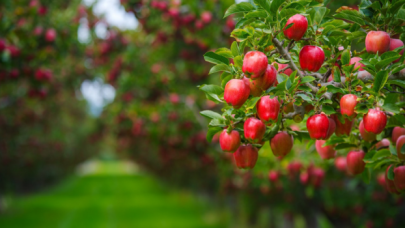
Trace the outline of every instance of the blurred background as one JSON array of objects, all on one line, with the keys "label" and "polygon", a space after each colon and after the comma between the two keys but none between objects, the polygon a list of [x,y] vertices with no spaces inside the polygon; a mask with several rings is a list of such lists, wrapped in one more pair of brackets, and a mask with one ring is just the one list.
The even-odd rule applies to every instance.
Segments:
[{"label": "blurred background", "polygon": [[[405,203],[403,197],[390,194],[385,190],[384,173],[373,173],[369,184],[365,184],[360,177],[349,177],[345,171],[345,159],[340,157],[330,161],[321,161],[312,145],[296,143],[293,152],[280,161],[272,155],[267,142],[259,153],[260,158],[254,170],[246,171],[236,169],[231,154],[220,152],[217,135],[211,144],[206,141],[207,120],[198,113],[204,109],[220,110],[222,106],[209,101],[196,86],[204,84],[220,84],[219,74],[207,75],[211,65],[203,61],[204,52],[232,44],[230,33],[235,27],[235,20],[231,17],[223,19],[224,12],[235,0],[68,0],[62,1],[40,0],[1,0],[0,5],[0,227],[87,227],[321,227],[400,227],[405,221]],[[356,6],[360,2],[355,0],[330,0],[327,4],[332,13],[341,6]]]}]

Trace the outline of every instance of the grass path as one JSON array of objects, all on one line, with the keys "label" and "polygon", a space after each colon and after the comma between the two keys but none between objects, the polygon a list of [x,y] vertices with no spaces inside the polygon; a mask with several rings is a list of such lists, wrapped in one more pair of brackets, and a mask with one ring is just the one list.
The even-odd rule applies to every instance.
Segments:
[{"label": "grass path", "polygon": [[126,164],[114,162],[115,163],[98,163],[94,173],[80,177],[75,176],[47,191],[31,196],[17,199],[12,202],[6,213],[0,216],[0,227],[18,228],[122,228],[143,227],[147,228],[162,227],[178,228],[187,227],[227,227],[220,220],[218,213],[188,193],[175,191],[163,186],[151,177],[134,174],[128,174],[122,167]]}]

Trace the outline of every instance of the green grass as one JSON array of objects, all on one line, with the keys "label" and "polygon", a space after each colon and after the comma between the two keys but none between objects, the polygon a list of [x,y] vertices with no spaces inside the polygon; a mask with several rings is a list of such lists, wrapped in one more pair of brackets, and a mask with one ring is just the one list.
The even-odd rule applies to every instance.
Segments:
[{"label": "green grass", "polygon": [[17,228],[44,228],[48,227],[57,228],[114,228],[145,227],[149,228],[158,227],[225,227],[225,221],[219,221],[224,217],[219,213],[194,196],[186,192],[172,190],[164,186],[149,176],[127,174],[123,171],[116,172],[123,166],[118,163],[106,163],[97,166],[97,171],[91,175],[80,177],[75,176],[65,181],[59,185],[43,193],[14,200],[4,214],[0,215],[0,227]]}]

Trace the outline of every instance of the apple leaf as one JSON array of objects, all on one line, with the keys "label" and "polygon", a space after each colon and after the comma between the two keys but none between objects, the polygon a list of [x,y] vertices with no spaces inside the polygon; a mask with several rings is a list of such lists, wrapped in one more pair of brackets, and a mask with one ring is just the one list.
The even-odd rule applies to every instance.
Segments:
[{"label": "apple leaf", "polygon": [[365,25],[365,20],[360,12],[351,10],[344,10],[340,12],[339,13],[334,15],[337,18],[339,18],[347,20],[358,24],[362,26]]},{"label": "apple leaf", "polygon": [[369,168],[368,168],[366,169],[365,169],[361,175],[363,181],[367,184],[371,183],[370,182],[371,172]]},{"label": "apple leaf", "polygon": [[245,15],[245,18],[265,18],[269,15],[265,12],[267,11],[261,10],[258,10],[250,12]]},{"label": "apple leaf", "polygon": [[279,19],[288,18],[290,18],[292,16],[300,13],[300,11],[296,9],[290,8],[283,8],[279,13]]},{"label": "apple leaf", "polygon": [[333,81],[337,82],[341,82],[341,77],[340,70],[338,66],[334,66],[333,71],[334,72],[333,75]]},{"label": "apple leaf", "polygon": [[381,55],[381,59],[383,60],[379,61],[375,66],[377,72],[378,71],[383,68],[387,66],[394,61],[400,58],[402,56],[397,53],[398,52],[393,51],[389,51],[389,52],[384,53]]},{"label": "apple leaf", "polygon": [[389,149],[383,149],[379,150],[374,154],[373,159],[375,160],[379,160],[383,158],[387,158],[386,157],[391,155],[391,153]]},{"label": "apple leaf", "polygon": [[331,136],[325,143],[324,146],[328,146],[332,145],[341,144],[345,142],[344,139],[335,135]]},{"label": "apple leaf", "polygon": [[389,76],[387,71],[381,71],[379,72],[378,72],[373,85],[373,90],[377,93],[383,88],[387,81]]},{"label": "apple leaf", "polygon": [[324,17],[328,12],[329,10],[325,7],[315,7],[309,12],[311,17],[312,25],[317,25],[321,24],[322,21]]},{"label": "apple leaf", "polygon": [[403,88],[405,88],[405,82],[401,80],[390,80],[386,82],[388,83],[386,84],[392,84],[397,85]]},{"label": "apple leaf", "polygon": [[216,50],[215,53],[224,57],[229,58],[233,58],[234,56],[231,51],[232,50],[230,50],[227,48],[220,48]]},{"label": "apple leaf", "polygon": [[216,65],[211,68],[209,72],[209,74],[211,74],[223,71],[226,72],[231,72],[231,68],[227,65],[223,64],[218,64],[220,65]]},{"label": "apple leaf", "polygon": [[400,153],[403,155],[405,155],[405,143],[401,148]]},{"label": "apple leaf", "polygon": [[342,65],[346,65],[350,63],[350,50],[346,49],[347,50],[344,50],[341,56],[341,59]]},{"label": "apple leaf", "polygon": [[387,175],[389,180],[394,180],[394,165],[391,165],[388,171],[388,174]]},{"label": "apple leaf", "polygon": [[373,158],[376,153],[376,150],[372,150],[368,152],[363,159],[364,162],[367,163],[372,163],[376,161],[373,159]]},{"label": "apple leaf", "polygon": [[210,110],[203,110],[205,111],[201,111],[200,114],[205,117],[212,119],[223,119],[223,118],[220,114]]},{"label": "apple leaf", "polygon": [[245,2],[241,2],[243,3],[235,4],[230,6],[225,13],[224,18],[229,16],[230,15],[237,13],[242,13],[251,11],[255,9],[254,6],[249,3]]},{"label": "apple leaf", "polygon": [[246,107],[247,105],[246,109],[253,109],[256,105],[256,104],[260,99],[262,97],[255,97],[251,99],[247,102],[246,103]]},{"label": "apple leaf", "polygon": [[349,148],[357,147],[357,145],[348,143],[340,143],[342,144],[338,144],[335,148],[335,150],[339,150]]},{"label": "apple leaf", "polygon": [[397,156],[397,152],[395,147],[392,143],[391,145],[390,143],[389,148],[391,155]]},{"label": "apple leaf", "polygon": [[212,139],[214,136],[214,135],[223,130],[221,127],[209,127],[208,131],[207,132],[206,138],[209,143],[211,143]]},{"label": "apple leaf", "polygon": [[232,79],[233,79],[233,76],[232,75],[228,75],[222,79],[221,83],[221,87],[224,88],[225,88],[226,84]]},{"label": "apple leaf", "polygon": [[310,76],[307,76],[303,77],[301,80],[300,78],[301,83],[299,84],[305,84],[303,83],[311,82],[316,80],[315,77]]},{"label": "apple leaf", "polygon": [[[281,5],[286,1],[284,0],[273,0],[271,3],[270,8],[270,12],[268,13],[276,14]],[[267,2],[268,5],[269,0],[257,0],[255,1]]]},{"label": "apple leaf", "polygon": [[336,111],[332,106],[328,105],[323,105],[322,108],[322,110],[325,114],[330,115],[336,113]]},{"label": "apple leaf", "polygon": [[235,56],[239,56],[240,53],[239,52],[238,44],[237,41],[234,41],[231,46],[231,51],[234,57]]},{"label": "apple leaf", "polygon": [[229,65],[229,60],[225,57],[217,54],[213,52],[207,52],[204,56],[205,61],[215,64],[222,64]]},{"label": "apple leaf", "polygon": [[308,96],[308,95],[300,93],[301,94],[297,94],[297,96],[301,97],[304,101],[306,101],[310,103],[312,103],[312,101],[311,97]]},{"label": "apple leaf", "polygon": [[239,41],[244,41],[250,37],[252,35],[243,29],[236,29],[231,33],[231,37],[233,37],[235,38]]}]

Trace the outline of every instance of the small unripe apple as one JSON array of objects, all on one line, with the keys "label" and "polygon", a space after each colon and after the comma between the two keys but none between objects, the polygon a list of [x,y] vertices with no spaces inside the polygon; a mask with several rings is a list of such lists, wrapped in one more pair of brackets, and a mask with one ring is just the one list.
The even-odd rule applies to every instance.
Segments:
[{"label": "small unripe apple", "polygon": [[243,80],[249,85],[250,89],[250,95],[257,97],[262,95],[264,91],[265,91],[269,88],[275,83],[277,75],[277,70],[272,65],[268,65],[268,66],[263,76],[264,77],[257,78],[254,80],[244,77]]},{"label": "small unripe apple", "polygon": [[336,152],[333,145],[326,146],[322,146],[327,142],[324,140],[316,140],[315,146],[318,153],[322,159],[327,159],[334,158],[336,154]]},{"label": "small unripe apple", "polygon": [[347,170],[347,159],[344,157],[337,157],[334,162],[335,166],[339,171],[346,172]]},{"label": "small unripe apple", "polygon": [[239,148],[241,141],[239,132],[235,130],[232,130],[228,135],[227,129],[224,129],[220,135],[219,139],[220,145],[222,150],[226,152],[233,152],[237,150]]},{"label": "small unripe apple", "polygon": [[359,129],[361,136],[363,139],[364,140],[368,142],[371,142],[376,140],[376,134],[369,132],[364,129],[364,125],[363,120],[360,122]]},{"label": "small unripe apple", "polygon": [[320,47],[309,45],[307,45],[302,48],[299,54],[299,60],[302,70],[304,70],[312,72],[317,72],[321,67],[324,62],[325,58],[325,56],[324,52]]},{"label": "small unripe apple", "polygon": [[56,30],[51,28],[52,29],[48,29],[45,34],[45,40],[49,42],[53,42],[56,38]]},{"label": "small unripe apple", "polygon": [[308,118],[306,125],[310,136],[313,139],[327,139],[329,128],[330,123],[328,117],[324,114],[317,114]]},{"label": "small unripe apple", "polygon": [[394,145],[395,145],[397,141],[400,136],[405,135],[405,128],[399,127],[394,127],[392,133],[392,141]]},{"label": "small unripe apple", "polygon": [[265,96],[261,97],[257,104],[257,114],[260,119],[264,122],[273,121],[277,121],[279,112],[280,110],[280,102],[279,102],[277,97],[271,98],[269,97],[271,96]]},{"label": "small unripe apple", "polygon": [[405,135],[400,136],[397,140],[396,145],[397,155],[400,160],[405,160],[405,154],[403,154],[401,153],[401,149],[405,143]]},{"label": "small unripe apple", "polygon": [[355,108],[358,102],[357,101],[357,96],[353,94],[347,94],[343,96],[340,101],[340,110],[342,115],[344,115],[351,116],[356,115],[355,110]]},{"label": "small unripe apple", "polygon": [[376,54],[378,52],[379,55],[383,54],[383,53],[388,51],[390,47],[390,42],[391,38],[390,38],[389,34],[383,31],[370,31],[367,35],[365,40],[365,44],[367,52],[370,53]]},{"label": "small unripe apple", "polygon": [[[388,176],[389,169],[390,169],[392,165],[389,165],[386,170],[385,173],[385,178],[386,188],[388,192],[395,194],[399,194],[399,192],[395,185],[394,181],[389,179]],[[394,174],[395,176],[395,173]],[[395,180],[395,177],[394,178]]]},{"label": "small unripe apple", "polygon": [[[389,51],[392,51],[396,49],[397,48],[404,46],[404,43],[399,39],[397,39],[391,38],[390,42],[390,46]],[[399,54],[402,55],[403,55],[404,49],[402,49]],[[392,62],[395,63],[399,61],[401,59],[399,58],[396,60]]]},{"label": "small unripe apple", "polygon": [[396,188],[401,192],[405,191],[405,166],[400,166],[395,168],[394,169],[394,183]]},{"label": "small unripe apple", "polygon": [[270,181],[273,182],[277,182],[277,181],[279,177],[279,173],[276,171],[273,170],[269,172],[269,176],[268,176]]},{"label": "small unripe apple", "polygon": [[243,61],[243,63],[242,70],[246,76],[246,77],[251,78],[257,78],[262,77],[266,70],[268,65],[268,60],[267,56],[263,53],[259,51],[252,51],[247,53],[246,54]]},{"label": "small unripe apple", "polygon": [[272,152],[276,157],[280,156],[284,156],[283,157],[288,154],[291,150],[293,146],[293,137],[286,132],[278,132],[270,141],[270,145]]},{"label": "small unripe apple", "polygon": [[256,118],[252,117],[251,117],[247,119],[244,124],[244,135],[246,139],[254,143],[258,143],[261,142],[265,134],[266,128],[265,124],[260,120]]},{"label": "small unripe apple", "polygon": [[354,64],[354,69],[359,68],[357,67],[361,67],[357,70],[359,71],[363,71],[364,69],[362,67],[366,66],[358,61],[362,60],[362,58],[358,57],[353,57],[352,59],[351,57],[350,64],[350,65]]},{"label": "small unripe apple", "polygon": [[231,79],[226,85],[224,91],[224,98],[226,102],[230,105],[231,105],[236,109],[240,108],[246,101],[248,98],[250,93],[250,89],[249,87],[243,80],[239,79]]},{"label": "small unripe apple", "polygon": [[[306,31],[308,27],[308,22],[306,17],[302,15],[298,14],[296,14],[288,19],[286,24],[283,30],[284,35],[289,39],[294,39],[292,40],[298,41],[302,38]],[[294,23],[293,24],[290,28],[286,29],[285,29],[290,23]]]},{"label": "small unripe apple", "polygon": [[366,130],[375,134],[377,134],[381,133],[384,129],[386,125],[387,121],[387,117],[386,114],[382,111],[375,109],[370,109],[366,115],[363,118],[365,130]]},{"label": "small unripe apple", "polygon": [[363,151],[352,151],[348,153],[347,158],[347,169],[350,174],[355,175],[359,174],[363,172],[365,168],[365,162],[363,161],[365,154]]},{"label": "small unripe apple", "polygon": [[238,168],[245,169],[250,169],[254,168],[255,165],[258,158],[258,149],[249,144],[245,145],[241,145],[236,151],[233,155],[234,155],[235,162]]}]

